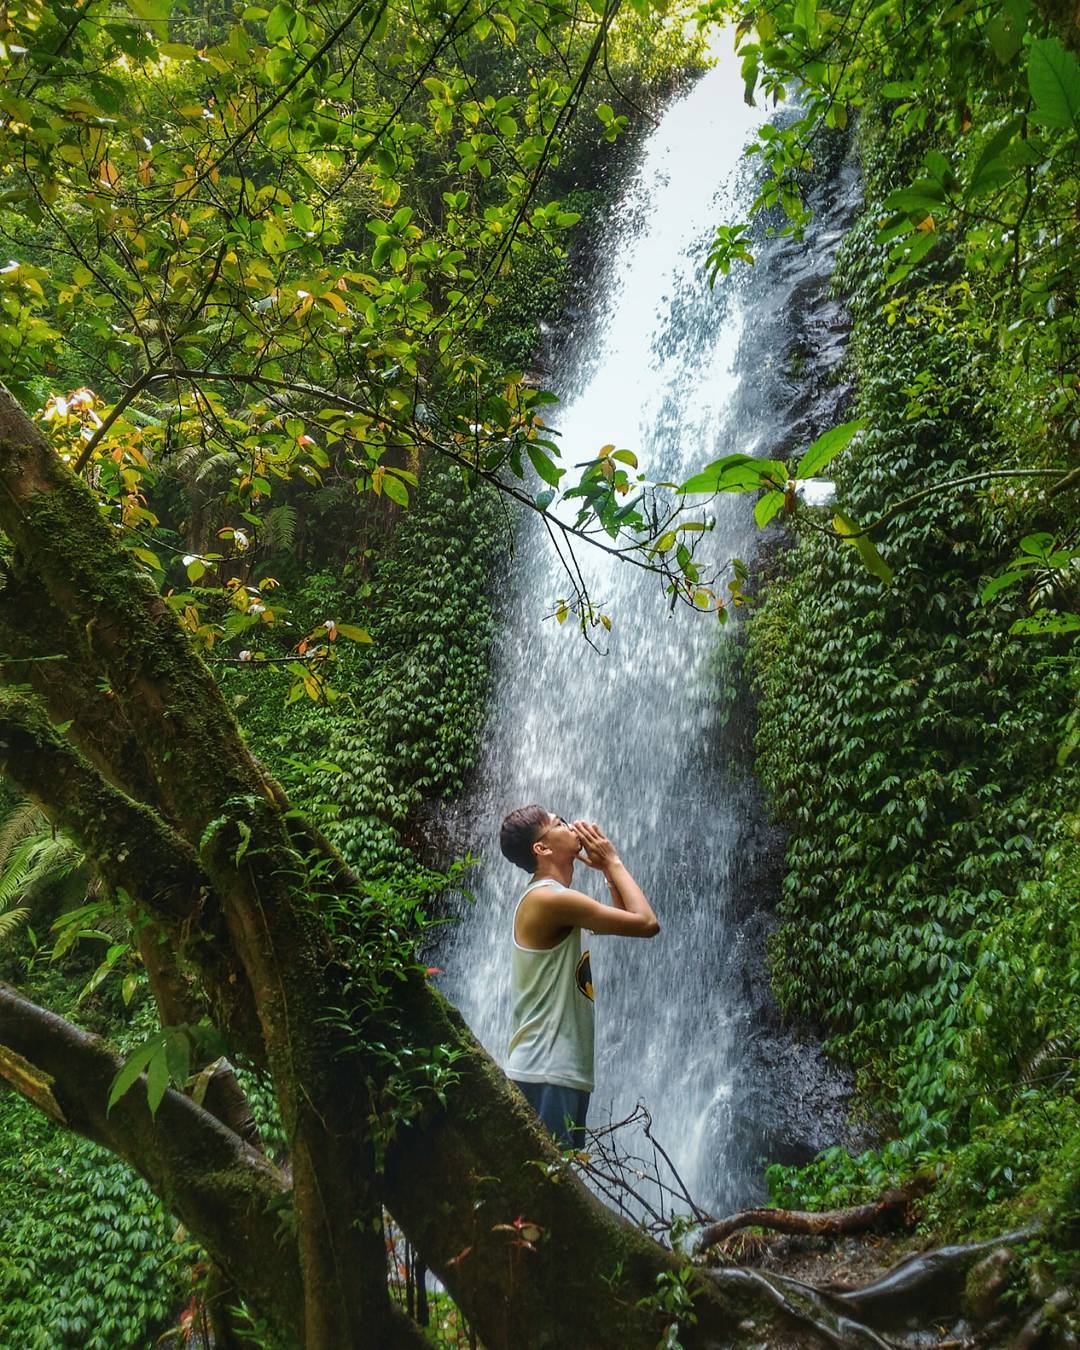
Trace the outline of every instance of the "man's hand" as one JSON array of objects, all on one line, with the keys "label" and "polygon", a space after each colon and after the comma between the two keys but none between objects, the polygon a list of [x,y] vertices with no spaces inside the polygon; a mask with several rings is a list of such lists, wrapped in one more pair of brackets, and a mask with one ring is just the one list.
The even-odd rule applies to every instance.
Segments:
[{"label": "man's hand", "polygon": [[580,841],[584,852],[581,861],[604,874],[611,892],[612,906],[608,907],[572,891],[559,892],[543,901],[548,910],[576,926],[586,927],[597,933],[616,933],[624,936],[653,937],[659,932],[659,924],[648,900],[621,860],[613,843],[605,836],[596,823],[578,820],[572,826]]},{"label": "man's hand", "polygon": [[572,827],[581,841],[584,852],[583,860],[588,866],[605,873],[620,861],[615,845],[603,833],[596,824],[582,820],[574,821]]}]

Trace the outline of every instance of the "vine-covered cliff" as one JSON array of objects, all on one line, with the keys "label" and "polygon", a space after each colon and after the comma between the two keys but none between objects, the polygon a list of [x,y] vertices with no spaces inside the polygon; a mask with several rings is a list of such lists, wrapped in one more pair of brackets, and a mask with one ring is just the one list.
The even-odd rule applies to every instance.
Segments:
[{"label": "vine-covered cliff", "polygon": [[[894,278],[896,255],[880,228],[944,129],[916,131],[895,117],[895,89],[866,108],[858,130],[866,202],[841,254],[833,283],[854,314],[846,371],[868,431],[836,464],[837,493],[861,522],[892,513],[873,538],[896,577],[888,587],[861,565],[856,554],[809,528],[782,554],[750,627],[750,657],[758,707],[757,762],[775,811],[789,831],[780,926],[770,947],[774,984],[782,1005],[825,1026],[836,1054],[858,1069],[865,1107],[887,1120],[884,1146],[856,1157],[837,1147],[807,1169],[770,1169],[774,1201],[817,1208],[858,1201],[924,1168],[941,1176],[926,1214],[930,1227],[951,1233],[1000,1231],[1038,1212],[1052,1216],[1056,1258],[1066,1268],[1080,1246],[1080,1117],[1076,1031],[1080,980],[1080,827],[1076,741],[1078,669],[1067,613],[1077,585],[1067,558],[1042,558],[1075,542],[1075,495],[1046,496],[1046,479],[991,475],[1024,467],[1068,466],[1072,397],[1056,362],[1069,343],[1072,314],[1049,298],[1022,355],[1001,339],[1014,279],[949,233],[911,279]],[[993,152],[993,121],[962,147],[968,167]],[[980,474],[978,481],[955,489],[950,480]],[[1041,605],[1055,618],[1029,622]]]}]

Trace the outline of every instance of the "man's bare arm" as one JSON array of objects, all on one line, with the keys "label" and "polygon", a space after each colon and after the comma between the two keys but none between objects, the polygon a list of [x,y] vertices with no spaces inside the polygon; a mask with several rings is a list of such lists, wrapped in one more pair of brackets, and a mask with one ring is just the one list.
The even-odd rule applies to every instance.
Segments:
[{"label": "man's bare arm", "polygon": [[603,904],[580,892],[564,889],[544,898],[542,902],[545,915],[554,931],[570,927],[580,927],[599,934],[646,938],[655,936],[659,931],[659,925],[650,908],[647,915]]},{"label": "man's bare arm", "polygon": [[603,872],[611,893],[613,906],[636,918],[645,931],[635,931],[634,936],[653,936],[659,932],[659,924],[648,900],[619,856],[613,843],[606,837],[595,823],[576,821],[573,826],[585,849],[585,860],[588,865]]}]

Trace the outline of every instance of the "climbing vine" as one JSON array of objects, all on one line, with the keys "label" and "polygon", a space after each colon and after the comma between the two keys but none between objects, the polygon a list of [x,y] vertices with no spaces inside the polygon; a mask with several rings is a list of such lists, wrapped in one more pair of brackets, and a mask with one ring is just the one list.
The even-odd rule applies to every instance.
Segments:
[{"label": "climbing vine", "polygon": [[[750,627],[750,657],[759,704],[758,765],[777,813],[790,829],[780,926],[771,949],[776,992],[785,1009],[826,1025],[833,1049],[856,1065],[868,1100],[890,1111],[897,1141],[859,1159],[835,1149],[807,1170],[769,1169],[777,1201],[826,1205],[868,1193],[928,1162],[953,1164],[954,1196],[968,1201],[967,1215],[1056,1178],[1058,1201],[1075,1181],[1075,1145],[1028,1128],[1032,1152],[1022,1167],[1013,1159],[1034,1096],[1043,1105],[1075,1080],[1078,1050],[1071,1016],[1080,980],[1076,951],[1075,805],[1079,766],[1068,750],[1077,694],[1069,635],[1012,631],[1033,597],[990,582],[1016,554],[1016,536],[1038,530],[1061,542],[1070,530],[1065,502],[1006,482],[957,498],[932,494],[899,510],[876,540],[896,579],[884,588],[812,530],[784,555]],[[879,231],[892,192],[915,170],[934,128],[913,138],[881,99],[865,110],[859,132],[867,202],[842,254],[834,283],[850,300],[854,322],[848,363],[867,430],[835,467],[838,491],[862,520],[888,512],[917,485],[1007,465],[1036,448],[1037,428],[1063,411],[1044,398],[1016,407],[1016,384],[1044,393],[1056,377],[1050,366],[1062,333],[1036,336],[1027,350],[1039,359],[1019,377],[985,313],[978,271],[963,268],[961,250],[924,265],[919,284],[891,293],[891,244]],[[1058,1102],[1051,1107],[1075,1133],[1076,1116]],[[1012,1155],[987,1161],[1010,1135]],[[1058,1072],[1041,1076],[1031,1066],[1053,1060]]]}]

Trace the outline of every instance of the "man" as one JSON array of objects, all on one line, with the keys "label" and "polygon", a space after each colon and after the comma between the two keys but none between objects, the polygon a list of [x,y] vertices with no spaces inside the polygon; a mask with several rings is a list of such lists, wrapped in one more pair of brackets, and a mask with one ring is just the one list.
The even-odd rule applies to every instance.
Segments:
[{"label": "man", "polygon": [[[593,1080],[593,993],[588,949],[582,949],[581,930],[639,938],[654,937],[659,931],[657,917],[612,844],[594,823],[578,820],[573,823],[532,804],[509,813],[501,826],[500,845],[504,856],[533,876],[513,912],[512,1023],[506,1071],[562,1147],[580,1144]],[[605,906],[571,887],[574,865],[579,859],[605,875],[613,903]]]}]

